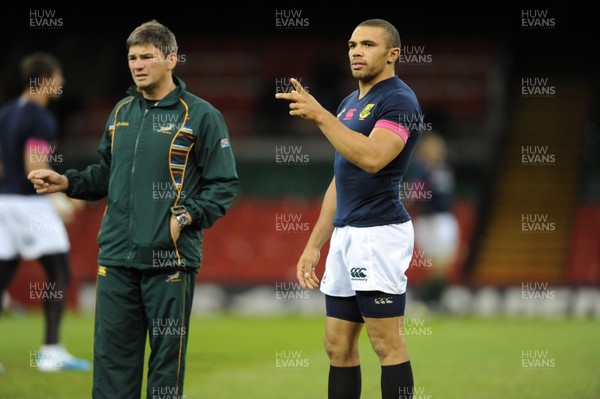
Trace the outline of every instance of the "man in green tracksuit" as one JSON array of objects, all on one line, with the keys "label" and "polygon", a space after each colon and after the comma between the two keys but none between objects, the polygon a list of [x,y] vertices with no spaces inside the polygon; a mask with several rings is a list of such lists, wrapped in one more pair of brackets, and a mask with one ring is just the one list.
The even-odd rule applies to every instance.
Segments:
[{"label": "man in green tracksuit", "polygon": [[239,183],[226,125],[220,112],[207,102],[187,92],[184,83],[172,74],[178,59],[175,35],[169,29],[153,20],[138,26],[127,39],[128,59],[134,84],[128,91],[129,96],[118,102],[109,118],[99,146],[100,162],[81,171],[69,170],[63,175],[49,170],[32,170],[29,177],[38,193],[65,192],[72,198],[95,200],[108,196],[108,202],[98,238],[100,248],[98,274],[94,342],[94,369],[93,398],[139,398],[142,384],[146,334],[151,348],[148,369],[147,399],[182,398],[186,348],[195,276],[201,261],[201,246],[204,228],[209,228],[226,213],[237,192]]}]

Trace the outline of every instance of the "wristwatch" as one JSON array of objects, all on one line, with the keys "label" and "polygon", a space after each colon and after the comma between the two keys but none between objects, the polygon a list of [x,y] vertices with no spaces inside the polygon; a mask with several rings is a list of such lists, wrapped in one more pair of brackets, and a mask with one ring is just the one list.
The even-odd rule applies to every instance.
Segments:
[{"label": "wristwatch", "polygon": [[186,213],[187,211],[186,207],[183,205],[176,205],[178,206],[171,207],[171,212],[175,217],[178,223],[179,227],[183,229],[183,228],[187,227],[190,223],[190,219]]}]

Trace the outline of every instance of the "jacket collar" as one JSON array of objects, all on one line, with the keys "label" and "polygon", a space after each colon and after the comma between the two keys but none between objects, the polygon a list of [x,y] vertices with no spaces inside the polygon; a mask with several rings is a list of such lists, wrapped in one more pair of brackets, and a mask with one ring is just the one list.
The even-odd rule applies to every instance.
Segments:
[{"label": "jacket collar", "polygon": [[[156,107],[167,107],[172,105],[176,103],[183,95],[186,88],[185,83],[181,79],[174,75],[173,74],[173,79],[177,87],[172,91],[163,99],[157,102]],[[143,101],[143,96],[141,92],[136,85],[131,85],[127,91],[128,94],[137,98]]]}]

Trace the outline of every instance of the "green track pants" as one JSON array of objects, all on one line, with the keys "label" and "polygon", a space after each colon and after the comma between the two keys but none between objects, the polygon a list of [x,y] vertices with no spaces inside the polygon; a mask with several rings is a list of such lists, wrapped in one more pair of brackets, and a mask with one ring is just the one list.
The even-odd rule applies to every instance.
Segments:
[{"label": "green track pants", "polygon": [[192,303],[196,270],[184,271],[145,271],[121,267],[107,267],[99,266],[95,316],[93,381],[92,398],[97,399],[127,399],[140,398],[143,377],[146,337],[148,336],[151,350],[148,366],[147,399],[182,398],[190,312]]}]

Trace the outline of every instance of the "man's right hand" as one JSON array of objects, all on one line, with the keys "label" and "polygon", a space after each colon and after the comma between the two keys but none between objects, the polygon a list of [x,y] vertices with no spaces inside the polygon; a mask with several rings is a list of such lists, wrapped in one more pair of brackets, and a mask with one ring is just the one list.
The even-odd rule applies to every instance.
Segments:
[{"label": "man's right hand", "polygon": [[318,249],[314,249],[306,248],[300,258],[297,265],[297,278],[299,282],[303,288],[314,289],[319,287],[319,280],[315,273],[315,268],[318,263],[320,255],[320,251]]},{"label": "man's right hand", "polygon": [[38,169],[30,172],[27,177],[33,184],[34,188],[38,194],[44,194],[67,191],[68,186],[68,181],[67,177],[49,169]]}]

